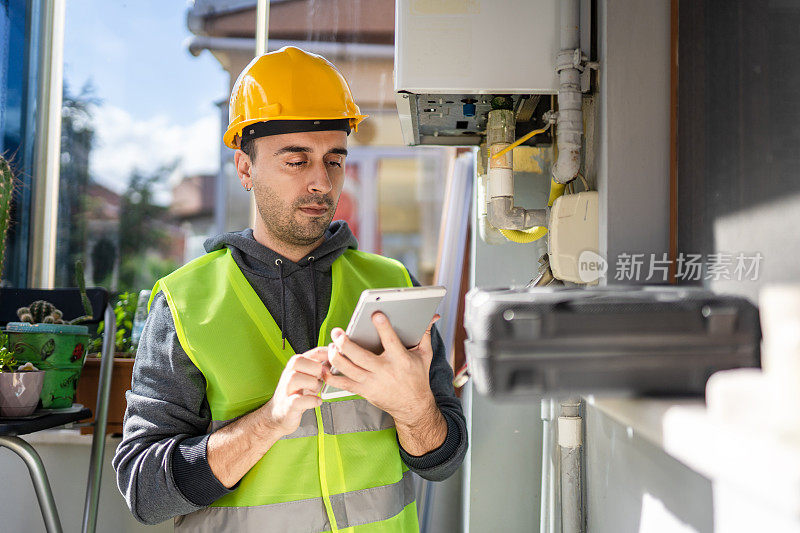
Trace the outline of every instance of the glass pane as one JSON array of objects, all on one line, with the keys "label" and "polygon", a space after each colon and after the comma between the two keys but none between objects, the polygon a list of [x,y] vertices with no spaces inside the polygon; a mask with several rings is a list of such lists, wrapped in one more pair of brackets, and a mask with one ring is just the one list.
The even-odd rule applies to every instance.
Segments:
[{"label": "glass pane", "polygon": [[[394,56],[394,2],[383,0],[372,2],[271,2],[269,18],[269,52],[289,44],[323,56],[335,65],[347,80],[360,111],[370,116],[349,137],[345,182],[334,219],[346,220],[362,250],[384,254],[402,261],[421,282],[430,283],[433,279],[437,251],[443,191],[446,181],[447,160],[454,152],[443,148],[411,148],[404,145],[400,129],[392,80]],[[188,10],[194,35],[190,45],[202,58],[211,55],[225,68],[231,86],[253,57],[253,51],[244,40],[255,38],[255,1],[249,5],[213,0],[199,0]],[[249,225],[251,195],[244,192],[232,164],[233,151],[223,147],[220,174],[225,179],[220,185],[227,201],[217,213],[218,229],[236,231]]]},{"label": "glass pane", "polygon": [[[150,287],[158,277],[204,253],[203,242],[210,236],[251,226],[251,194],[244,190],[233,167],[233,151],[221,145],[221,134],[227,128],[230,87],[254,54],[255,4],[202,0],[186,5],[170,2],[107,3],[96,0],[72,0],[67,7],[64,53],[65,67],[61,173],[56,285],[74,285],[74,261],[85,260],[87,282],[120,291],[136,291]],[[362,249],[400,259],[423,284],[433,282],[447,160],[453,152],[442,148],[406,148],[401,136],[392,83],[394,27],[394,2],[317,3],[309,12],[305,3],[273,2],[270,13],[270,51],[287,43],[327,57],[343,73],[362,112],[371,116],[348,139],[346,179],[334,218],[346,220]],[[348,42],[348,48],[331,45]]]},{"label": "glass pane", "polygon": [[10,163],[17,177],[17,185],[10,213],[10,226],[6,237],[4,258],[0,258],[0,279],[2,283],[11,286],[22,287],[26,286],[28,261],[28,237],[30,217],[31,181],[35,125],[34,109],[37,80],[35,67],[38,50],[38,27],[35,20],[30,20],[31,13],[38,12],[38,2],[26,2],[22,0],[0,0],[0,152]]},{"label": "glass pane", "polygon": [[[228,91],[225,76],[212,57],[193,58],[184,44],[189,35],[186,23],[186,4],[178,2],[139,1],[122,3],[97,0],[74,0],[67,3],[64,50],[64,92],[62,122],[61,171],[56,286],[73,286],[75,260],[85,260],[87,283],[125,292],[151,288],[155,280],[185,262],[187,252],[196,253],[193,236],[184,225],[185,216],[212,217],[206,194],[198,206],[192,192],[212,186],[219,164],[219,112],[216,102]],[[174,202],[174,190],[182,200]]]}]

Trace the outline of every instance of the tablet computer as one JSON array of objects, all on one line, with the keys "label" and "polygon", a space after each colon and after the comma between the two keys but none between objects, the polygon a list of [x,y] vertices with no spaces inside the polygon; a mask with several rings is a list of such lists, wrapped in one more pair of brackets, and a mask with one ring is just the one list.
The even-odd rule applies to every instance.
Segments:
[{"label": "tablet computer", "polygon": [[[363,348],[377,354],[384,352],[377,330],[371,320],[372,315],[379,311],[386,315],[395,332],[406,347],[411,348],[418,345],[447,290],[441,286],[425,286],[385,289],[368,289],[363,291],[351,318],[346,333],[351,340]],[[321,393],[323,400],[355,395],[353,393],[339,389],[326,384]],[[335,367],[332,372],[337,373]]]}]

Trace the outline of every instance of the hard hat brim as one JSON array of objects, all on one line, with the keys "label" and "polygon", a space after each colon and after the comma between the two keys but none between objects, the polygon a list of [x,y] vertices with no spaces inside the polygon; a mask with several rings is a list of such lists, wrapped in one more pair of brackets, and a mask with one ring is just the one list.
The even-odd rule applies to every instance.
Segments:
[{"label": "hard hat brim", "polygon": [[279,119],[275,118],[270,119],[256,118],[237,122],[231,125],[226,131],[223,136],[223,142],[227,147],[235,150],[240,148],[240,141],[242,137],[242,132],[247,126],[261,122],[267,122],[271,120],[296,120],[300,121],[350,119],[350,128],[355,132],[358,132],[358,125],[370,115],[359,115],[349,116],[312,117],[304,116],[281,116]]}]

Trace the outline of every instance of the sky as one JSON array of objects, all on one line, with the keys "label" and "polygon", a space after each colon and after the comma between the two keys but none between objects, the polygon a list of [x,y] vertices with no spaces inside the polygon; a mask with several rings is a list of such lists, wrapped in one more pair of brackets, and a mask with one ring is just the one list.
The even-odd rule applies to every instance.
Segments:
[{"label": "sky", "polygon": [[[228,97],[228,75],[206,50],[198,58],[189,54],[185,42],[191,35],[186,26],[187,3],[180,0],[138,0],[134,1],[70,0],[66,5],[64,48],[64,80],[74,95],[89,81],[101,102],[94,111],[96,136],[90,160],[90,170],[97,181],[118,192],[123,192],[132,169],[153,170],[178,159],[182,161],[170,181],[175,182],[181,175],[216,171],[219,159],[220,127],[219,111],[214,103]],[[162,202],[168,200],[163,191],[159,196]]]}]

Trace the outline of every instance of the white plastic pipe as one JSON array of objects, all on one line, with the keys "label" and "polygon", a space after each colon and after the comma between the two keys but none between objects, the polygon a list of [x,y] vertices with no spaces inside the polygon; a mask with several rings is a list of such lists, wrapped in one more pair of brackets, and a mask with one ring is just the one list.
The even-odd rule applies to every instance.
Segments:
[{"label": "white plastic pipe", "polygon": [[527,209],[514,206],[513,149],[498,157],[491,157],[504,149],[514,142],[516,121],[513,110],[499,109],[489,111],[487,125],[488,164],[487,203],[487,218],[490,224],[496,228],[510,230],[526,230],[536,226],[547,226],[546,209]]},{"label": "white plastic pipe", "polygon": [[550,400],[544,397],[541,401],[542,437],[542,471],[540,511],[540,533],[553,533],[548,526],[549,524],[550,485],[552,481],[552,473],[550,457],[552,452],[552,417],[550,411]]},{"label": "white plastic pipe", "polygon": [[579,64],[581,59],[580,52],[580,0],[561,0],[561,32],[560,37],[561,51],[557,56],[556,62],[559,79],[558,103],[559,107],[556,130],[556,142],[558,149],[558,158],[552,168],[553,178],[559,183],[566,183],[575,178],[580,170],[583,126],[582,125],[582,99]]},{"label": "white plastic pipe", "polygon": [[582,493],[582,457],[583,433],[583,422],[580,416],[580,400],[572,400],[561,405],[561,415],[558,419],[558,442],[560,453],[561,509],[561,533],[582,533],[584,529]]}]

